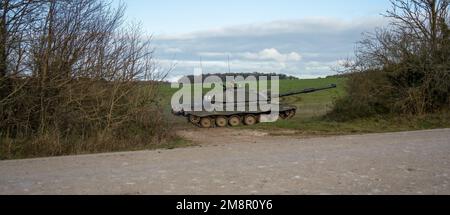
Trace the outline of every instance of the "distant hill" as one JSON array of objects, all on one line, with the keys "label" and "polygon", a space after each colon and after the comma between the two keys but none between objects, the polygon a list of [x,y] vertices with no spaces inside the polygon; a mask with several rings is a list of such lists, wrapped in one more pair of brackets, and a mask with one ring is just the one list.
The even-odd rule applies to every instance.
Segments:
[{"label": "distant hill", "polygon": [[340,74],[338,74],[325,77],[327,78],[344,78],[348,77],[353,73],[342,73]]}]

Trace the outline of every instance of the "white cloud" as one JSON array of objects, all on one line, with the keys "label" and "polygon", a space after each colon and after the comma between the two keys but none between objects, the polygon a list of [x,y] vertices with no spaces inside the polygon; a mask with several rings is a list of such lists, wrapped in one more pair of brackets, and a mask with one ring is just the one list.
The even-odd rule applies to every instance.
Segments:
[{"label": "white cloud", "polygon": [[[213,73],[228,72],[228,56],[230,60],[231,72],[242,72],[283,73],[303,78],[322,77],[335,74],[334,68],[342,65],[341,59],[352,58],[355,42],[361,39],[361,33],[370,31],[385,24],[382,19],[371,18],[354,20],[341,20],[330,18],[311,18],[302,20],[287,20],[219,28],[185,34],[165,36],[156,36],[154,42],[164,50],[158,58],[163,60],[168,65],[173,65],[176,60],[176,67],[169,76],[173,77],[190,74],[202,64],[205,73]],[[180,53],[173,57],[173,52]]]},{"label": "white cloud", "polygon": [[239,37],[253,35],[265,36],[269,35],[289,33],[331,33],[331,34],[356,28],[363,28],[369,26],[382,26],[386,24],[385,20],[378,17],[354,20],[345,20],[328,17],[309,17],[309,18],[290,20],[280,20],[269,22],[248,24],[242,25],[223,27],[219,27],[217,28],[183,34],[171,35],[160,35],[155,38],[165,40],[182,40],[217,37]]},{"label": "white cloud", "polygon": [[[230,61],[230,71],[238,73],[244,72],[276,73],[282,73],[301,78],[306,78],[323,77],[334,74],[328,70],[328,67],[323,67],[327,70],[322,70],[317,67],[311,70],[306,69],[304,64],[294,63],[287,63],[272,61],[257,61],[240,59],[242,60],[234,60]],[[195,69],[202,68],[204,73],[221,73],[228,72],[228,61],[220,61],[210,60],[201,62],[193,60],[176,61],[176,67],[174,70],[169,76],[167,80],[171,81],[178,80],[181,76],[193,74]],[[169,60],[160,61],[161,65],[170,65],[174,63]],[[327,62],[326,66],[332,65],[333,62]]]},{"label": "white cloud", "polygon": [[258,52],[241,52],[237,53],[223,52],[199,52],[198,55],[202,57],[218,57],[222,58],[227,59],[227,57],[233,58],[237,58],[241,59],[242,58],[247,60],[262,61],[274,61],[282,63],[287,62],[297,62],[301,60],[302,60],[302,56],[298,53],[296,52],[284,53],[280,53],[277,49],[273,48],[268,48]]},{"label": "white cloud", "polygon": [[198,56],[205,57],[225,57],[233,55],[234,54],[232,54],[228,52],[200,52],[196,54],[200,55]]},{"label": "white cloud", "polygon": [[310,61],[306,63],[304,69],[311,72],[320,71],[332,70],[341,69],[347,64],[350,62],[350,63],[353,61],[345,60],[336,60],[334,61],[324,62],[314,61]]},{"label": "white cloud", "polygon": [[271,49],[265,49],[257,53],[246,53],[242,55],[244,58],[252,60],[273,60],[278,62],[299,61],[303,58],[302,57],[299,53],[295,52],[287,53],[289,54],[284,54],[280,53],[277,49],[273,48],[269,48]]},{"label": "white cloud", "polygon": [[180,79],[184,77],[184,75],[174,75],[176,76],[171,76],[167,78],[166,77],[166,81],[170,82],[171,83],[175,83],[179,81]]},{"label": "white cloud", "polygon": [[182,49],[178,48],[168,47],[170,48],[165,48],[164,51],[166,53],[182,53],[183,51]]}]

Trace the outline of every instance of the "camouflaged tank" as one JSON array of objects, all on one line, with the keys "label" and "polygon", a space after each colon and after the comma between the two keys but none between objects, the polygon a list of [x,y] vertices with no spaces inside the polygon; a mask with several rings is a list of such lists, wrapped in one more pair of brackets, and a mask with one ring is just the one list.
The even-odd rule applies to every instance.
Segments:
[{"label": "camouflaged tank", "polygon": [[[266,93],[259,93],[254,91],[246,92],[245,88],[236,88],[238,87],[228,88],[224,87],[224,96],[228,93],[234,93],[235,101],[231,104],[235,106],[233,110],[241,110],[245,109],[245,111],[214,111],[210,112],[204,110],[208,107],[204,107],[205,104],[215,104],[218,102],[223,102],[224,106],[226,106],[226,98],[221,101],[216,101],[204,96],[204,99],[209,101],[201,104],[193,104],[191,110],[195,110],[195,107],[204,111],[172,111],[173,114],[177,116],[186,117],[189,122],[196,126],[203,128],[221,127],[245,125],[249,126],[254,125],[260,122],[262,116],[271,114],[271,111],[264,111],[260,109],[260,103],[265,101],[265,103],[274,101],[270,97],[270,92]],[[295,116],[298,107],[287,104],[279,103],[279,118],[284,119],[289,119]],[[336,88],[335,84],[328,85],[330,86],[319,88],[309,88],[298,91],[294,91],[281,94],[277,97],[280,98],[301,94],[305,94]],[[241,92],[246,94],[246,98],[239,100],[237,95]],[[255,97],[248,96],[251,94],[257,95],[256,100],[251,100],[247,98],[255,98]],[[256,104],[257,109],[252,111],[251,110],[250,106]]]}]

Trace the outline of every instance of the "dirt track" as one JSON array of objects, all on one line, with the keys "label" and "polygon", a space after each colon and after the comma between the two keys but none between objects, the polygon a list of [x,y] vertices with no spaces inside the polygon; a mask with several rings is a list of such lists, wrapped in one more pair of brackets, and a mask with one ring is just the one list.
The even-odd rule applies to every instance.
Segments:
[{"label": "dirt track", "polygon": [[37,159],[0,162],[0,194],[450,194],[450,129],[383,134],[312,138],[288,137],[273,137],[261,132],[246,130],[222,130],[212,129],[181,132],[181,135],[202,143],[202,147],[197,147],[169,150],[135,152]]}]

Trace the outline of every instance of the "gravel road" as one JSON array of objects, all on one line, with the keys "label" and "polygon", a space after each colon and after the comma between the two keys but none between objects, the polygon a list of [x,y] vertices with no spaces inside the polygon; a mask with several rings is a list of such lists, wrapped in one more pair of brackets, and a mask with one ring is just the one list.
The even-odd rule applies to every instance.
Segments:
[{"label": "gravel road", "polygon": [[202,144],[198,147],[185,148],[170,150],[147,151],[21,160],[0,162],[0,194],[450,194],[450,129],[381,134],[376,134],[314,138],[296,137],[274,137],[261,132],[246,130],[227,130],[214,129],[185,131],[181,134]]}]

